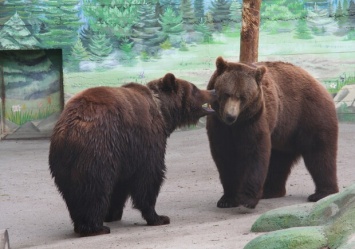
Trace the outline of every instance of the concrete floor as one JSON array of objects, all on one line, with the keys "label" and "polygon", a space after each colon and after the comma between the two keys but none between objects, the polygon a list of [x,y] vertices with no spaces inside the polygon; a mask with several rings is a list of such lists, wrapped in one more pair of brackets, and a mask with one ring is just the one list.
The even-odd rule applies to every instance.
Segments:
[{"label": "concrete floor", "polygon": [[[216,204],[222,193],[222,189],[214,163],[210,155],[209,147],[205,129],[174,132],[168,142],[168,147],[166,155],[167,178],[161,190],[156,207],[158,213],[168,215],[172,221],[170,225],[154,227],[148,227],[138,211],[131,208],[128,202],[121,221],[107,224],[111,229],[111,234],[107,235],[85,238],[79,238],[74,234],[69,215],[64,202],[55,187],[48,170],[48,156],[49,140],[19,141],[0,141],[0,229],[7,229],[9,234],[11,248],[128,248],[132,249],[171,248],[233,248],[240,249],[252,239],[259,235],[249,231],[252,224],[258,216],[267,211],[279,207],[306,202],[306,197],[314,191],[314,185],[302,162],[297,165],[292,172],[288,182],[286,197],[277,199],[261,200],[255,211],[241,207],[229,209],[217,209]],[[355,124],[341,124],[340,129],[338,161],[338,168],[339,188],[343,189],[355,182]]]}]

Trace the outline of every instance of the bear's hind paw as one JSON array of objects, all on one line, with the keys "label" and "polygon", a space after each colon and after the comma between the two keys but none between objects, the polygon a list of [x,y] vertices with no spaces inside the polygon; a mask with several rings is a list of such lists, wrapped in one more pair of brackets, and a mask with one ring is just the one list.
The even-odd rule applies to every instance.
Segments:
[{"label": "bear's hind paw", "polygon": [[79,233],[80,237],[96,236],[99,235],[109,234],[110,232],[110,228],[106,226],[103,226],[99,229],[88,229],[88,231],[82,230],[77,229],[77,227],[74,228],[74,231],[77,233]]},{"label": "bear's hind paw", "polygon": [[335,191],[325,192],[317,192],[309,196],[308,199],[309,202],[316,202],[321,199],[329,195],[334,194],[338,192],[336,189]]},{"label": "bear's hind paw", "polygon": [[165,225],[170,224],[170,218],[167,216],[157,216],[157,218],[151,221],[147,221],[147,224],[150,226],[154,226]]}]

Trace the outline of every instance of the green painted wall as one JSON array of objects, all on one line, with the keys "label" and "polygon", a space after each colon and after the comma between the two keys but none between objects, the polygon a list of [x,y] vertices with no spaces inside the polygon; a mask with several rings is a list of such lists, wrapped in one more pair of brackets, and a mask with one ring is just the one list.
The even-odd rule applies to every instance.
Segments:
[{"label": "green painted wall", "polygon": [[[64,82],[64,92],[70,95],[86,88],[101,85],[120,85],[127,82],[145,83],[152,79],[161,77],[167,72],[172,72],[178,77],[184,78],[204,88],[215,67],[214,63],[217,56],[221,55],[227,59],[237,61],[239,57],[239,37],[241,22],[241,0],[82,0],[78,1],[70,0],[61,1],[53,0],[0,0],[0,50],[35,49],[61,48],[63,52]],[[297,0],[293,1],[279,0],[262,0],[259,60],[279,60],[291,62],[304,68],[321,81],[334,94],[345,84],[355,84],[355,0]],[[347,106],[351,103],[346,103],[343,111],[348,111]]]}]

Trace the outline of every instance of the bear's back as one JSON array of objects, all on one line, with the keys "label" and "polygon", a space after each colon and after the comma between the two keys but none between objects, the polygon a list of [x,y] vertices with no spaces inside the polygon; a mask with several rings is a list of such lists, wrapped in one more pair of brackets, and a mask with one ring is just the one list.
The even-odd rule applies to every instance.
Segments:
[{"label": "bear's back", "polygon": [[78,140],[84,137],[89,139],[99,137],[107,137],[103,140],[108,142],[111,138],[116,140],[125,141],[130,141],[136,139],[135,137],[140,136],[140,139],[147,140],[152,139],[147,135],[153,132],[155,135],[159,134],[165,137],[164,128],[164,123],[158,109],[157,105],[151,96],[147,95],[148,92],[143,91],[139,86],[137,91],[132,85],[128,87],[96,87],[85,90],[78,94],[68,101],[53,131],[52,139],[58,142],[63,142],[69,139]]},{"label": "bear's back", "polygon": [[305,70],[292,64],[283,62],[260,62],[255,65],[267,67],[267,72],[263,77],[264,94],[268,113],[272,116],[276,112],[269,106],[268,108],[268,102],[277,102],[277,114],[273,119],[271,127],[276,133],[273,134],[275,138],[283,134],[301,134],[304,130],[325,129],[329,126],[337,127],[337,122],[334,103],[331,96],[327,91],[324,86],[320,83]]},{"label": "bear's back", "polygon": [[301,109],[305,108],[318,107],[326,105],[334,105],[331,95],[327,91],[325,87],[306,71],[303,69],[290,63],[282,62],[261,62],[256,65],[262,65],[267,68],[267,72],[263,79],[263,85],[267,80],[268,87],[276,89],[278,96],[274,96],[271,98],[282,98],[282,102],[287,108],[287,105],[298,105]]},{"label": "bear's back", "polygon": [[129,127],[137,124],[148,123],[152,118],[152,113],[158,115],[159,112],[151,96],[139,86],[137,87],[130,86],[128,87],[96,87],[85,90],[72,98],[67,104],[63,112],[63,116],[68,116],[75,117],[76,122],[85,122],[85,125],[96,124],[94,120],[98,121],[102,120],[109,123],[114,123],[119,122],[119,124]]}]

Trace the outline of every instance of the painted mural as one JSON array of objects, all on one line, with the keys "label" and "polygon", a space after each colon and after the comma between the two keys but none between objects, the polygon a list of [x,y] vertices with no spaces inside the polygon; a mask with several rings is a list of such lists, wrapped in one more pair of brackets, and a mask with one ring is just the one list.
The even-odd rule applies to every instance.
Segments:
[{"label": "painted mural", "polygon": [[[0,50],[33,49],[42,49],[61,48],[63,53],[64,81],[64,91],[68,97],[86,88],[101,85],[118,86],[128,82],[145,83],[152,79],[161,77],[167,72],[172,72],[177,76],[188,80],[203,88],[207,85],[209,78],[214,70],[216,57],[220,55],[229,60],[238,60],[239,55],[242,0],[77,0],[58,1],[54,0],[0,0]],[[355,0],[262,0],[259,51],[259,60],[278,60],[287,61],[303,67],[325,85],[329,92],[335,95],[345,86],[355,84]],[[355,121],[355,104],[346,97],[339,98],[337,105],[342,120]]]},{"label": "painted mural", "polygon": [[[40,137],[45,137],[49,135],[58,116],[62,108],[62,104],[60,96],[60,68],[58,67],[61,63],[52,64],[57,61],[61,57],[57,58],[58,54],[53,53],[49,56],[44,50],[7,50],[0,52],[1,80],[1,89],[0,93],[1,99],[1,115],[2,133],[9,134],[9,138]],[[16,131],[15,135],[11,134]]]}]

